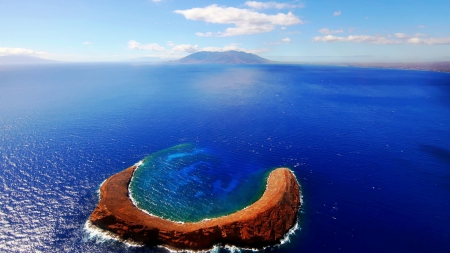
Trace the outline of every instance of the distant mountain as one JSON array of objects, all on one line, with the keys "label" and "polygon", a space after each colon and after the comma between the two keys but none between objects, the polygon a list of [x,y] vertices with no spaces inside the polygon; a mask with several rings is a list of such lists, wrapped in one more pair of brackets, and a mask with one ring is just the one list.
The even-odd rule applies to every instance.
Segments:
[{"label": "distant mountain", "polygon": [[9,65],[28,64],[41,64],[58,63],[58,61],[56,61],[48,60],[30,56],[20,55],[8,55],[4,56],[0,56],[0,65]]},{"label": "distant mountain", "polygon": [[270,63],[270,61],[264,58],[258,56],[254,54],[237,51],[215,52],[209,52],[203,51],[201,52],[194,53],[190,55],[180,59],[176,62],[180,63],[191,64],[247,64],[259,64]]}]

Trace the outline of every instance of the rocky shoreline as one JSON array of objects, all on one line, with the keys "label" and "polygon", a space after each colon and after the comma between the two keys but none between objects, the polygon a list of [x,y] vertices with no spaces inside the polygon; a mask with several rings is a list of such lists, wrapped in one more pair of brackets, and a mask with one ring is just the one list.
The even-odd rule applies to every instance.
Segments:
[{"label": "rocky shoreline", "polygon": [[267,181],[267,187],[262,197],[254,203],[246,208],[229,215],[193,223],[178,223],[147,214],[134,205],[129,197],[128,187],[136,166],[132,166],[127,169],[112,176],[103,183],[100,189],[100,201],[89,219],[91,223],[102,229],[113,232],[125,240],[129,239],[150,246],[162,245],[174,249],[181,249],[200,250],[209,249],[218,244],[225,245],[231,245],[248,248],[261,248],[272,245],[278,244],[285,235],[297,222],[297,216],[301,203],[301,195],[298,183],[292,172],[285,168],[279,168],[271,172]]}]

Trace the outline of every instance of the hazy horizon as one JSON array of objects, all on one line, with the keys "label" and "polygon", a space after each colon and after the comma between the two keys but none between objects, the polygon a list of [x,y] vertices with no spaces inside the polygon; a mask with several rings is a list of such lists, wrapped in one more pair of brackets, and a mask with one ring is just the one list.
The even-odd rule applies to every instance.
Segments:
[{"label": "hazy horizon", "polygon": [[[365,66],[363,65],[372,66],[389,66],[394,67],[397,65],[404,67],[408,67],[408,64],[414,64],[419,65],[424,64],[423,67],[427,64],[440,63],[445,64],[445,72],[449,72],[450,68],[450,60],[433,60],[411,61],[363,61],[365,60],[356,61],[341,59],[334,60],[330,59],[328,61],[322,60],[324,57],[317,57],[317,59],[313,60],[314,56],[306,57],[300,59],[290,56],[274,56],[270,58],[264,58],[271,61],[272,63],[281,64],[290,64],[335,65],[344,65]],[[183,56],[179,58],[160,58],[152,56],[144,56],[124,59],[109,61],[104,60],[90,61],[77,60],[73,61],[67,60],[54,60],[38,57],[40,56],[32,56],[24,54],[18,54],[14,55],[0,55],[0,65],[16,64],[44,64],[53,63],[57,64],[84,63],[134,63],[157,64],[164,64],[173,62],[190,55]],[[365,57],[361,57],[362,60]]]}]

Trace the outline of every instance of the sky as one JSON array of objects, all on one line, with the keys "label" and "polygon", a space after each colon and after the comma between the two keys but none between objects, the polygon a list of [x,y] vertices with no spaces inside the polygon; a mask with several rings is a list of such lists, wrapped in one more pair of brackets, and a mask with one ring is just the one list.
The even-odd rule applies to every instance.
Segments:
[{"label": "sky", "polygon": [[450,0],[336,0],[292,1],[184,0],[38,0],[0,0],[0,55],[26,55],[61,61],[120,61],[144,57],[156,61],[175,59],[200,51],[220,51],[235,50],[254,53],[271,60],[297,62],[399,62],[450,61]]}]

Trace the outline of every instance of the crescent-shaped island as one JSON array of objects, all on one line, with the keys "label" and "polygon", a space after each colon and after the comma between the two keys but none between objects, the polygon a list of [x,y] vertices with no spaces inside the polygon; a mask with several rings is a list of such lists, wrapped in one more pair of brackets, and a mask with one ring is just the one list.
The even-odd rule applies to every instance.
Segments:
[{"label": "crescent-shaped island", "polygon": [[89,219],[92,224],[100,228],[114,233],[124,240],[132,240],[150,246],[161,245],[173,249],[205,250],[210,249],[215,245],[231,245],[246,248],[259,248],[279,244],[292,227],[297,224],[298,213],[301,203],[301,194],[299,185],[294,175],[289,169],[279,168],[272,171],[267,180],[266,188],[261,198],[246,208],[226,216],[194,222],[181,223],[172,221],[148,214],[134,205],[129,194],[129,184],[138,165],[134,165],[125,170],[114,175],[107,179],[100,188],[100,201]]}]

